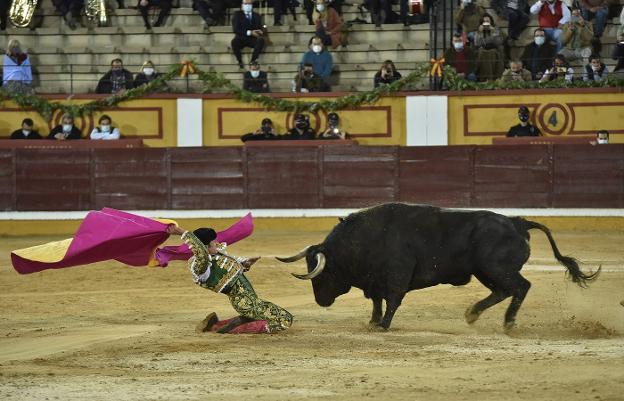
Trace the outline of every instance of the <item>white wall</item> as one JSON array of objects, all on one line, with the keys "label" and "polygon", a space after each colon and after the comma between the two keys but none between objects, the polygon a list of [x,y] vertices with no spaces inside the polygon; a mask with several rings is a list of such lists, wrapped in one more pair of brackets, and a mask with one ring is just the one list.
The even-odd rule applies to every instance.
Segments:
[{"label": "white wall", "polygon": [[177,147],[201,147],[203,144],[203,139],[202,130],[203,126],[202,121],[202,99],[191,99],[177,98]]},{"label": "white wall", "polygon": [[406,124],[407,134],[406,141],[408,146],[425,146],[448,145],[448,98],[445,96],[408,96],[406,99]]}]

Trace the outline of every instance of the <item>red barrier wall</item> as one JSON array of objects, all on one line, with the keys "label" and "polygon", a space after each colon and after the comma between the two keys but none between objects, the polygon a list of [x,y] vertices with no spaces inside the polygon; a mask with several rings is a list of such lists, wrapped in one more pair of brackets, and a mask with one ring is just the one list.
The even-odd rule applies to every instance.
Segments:
[{"label": "red barrier wall", "polygon": [[85,210],[109,207],[131,210],[161,209],[341,208],[362,207],[389,201],[402,201],[454,207],[624,207],[624,145],[559,145],[412,147],[380,146],[294,146],[288,147],[270,147],[169,148],[44,150],[30,149],[0,149],[0,210]]}]

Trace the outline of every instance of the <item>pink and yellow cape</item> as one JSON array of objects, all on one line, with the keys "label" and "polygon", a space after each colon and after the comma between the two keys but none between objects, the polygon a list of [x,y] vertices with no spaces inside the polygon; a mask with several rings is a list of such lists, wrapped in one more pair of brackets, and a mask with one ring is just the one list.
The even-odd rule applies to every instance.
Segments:
[{"label": "pink and yellow cape", "polygon": [[[73,238],[48,243],[33,247],[16,250],[11,253],[12,264],[18,273],[27,274],[49,269],[56,269],[88,264],[108,260],[115,260],[131,266],[166,266],[170,260],[186,260],[191,257],[192,253],[185,244],[158,248],[169,236],[166,228],[171,224],[176,224],[174,220],[152,219],[109,208],[105,208],[99,211],[92,211],[87,214]],[[229,228],[218,233],[217,241],[232,244],[250,235],[253,230],[253,220],[250,212]]]}]

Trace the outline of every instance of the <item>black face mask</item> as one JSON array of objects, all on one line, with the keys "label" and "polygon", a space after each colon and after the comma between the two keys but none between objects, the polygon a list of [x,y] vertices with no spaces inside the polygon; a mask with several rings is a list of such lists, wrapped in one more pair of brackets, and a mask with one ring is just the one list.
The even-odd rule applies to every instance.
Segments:
[{"label": "black face mask", "polygon": [[520,114],[518,115],[521,122],[528,122],[529,118],[529,115],[527,114]]},{"label": "black face mask", "polygon": [[297,121],[295,127],[301,130],[308,128],[308,124],[304,121]]}]

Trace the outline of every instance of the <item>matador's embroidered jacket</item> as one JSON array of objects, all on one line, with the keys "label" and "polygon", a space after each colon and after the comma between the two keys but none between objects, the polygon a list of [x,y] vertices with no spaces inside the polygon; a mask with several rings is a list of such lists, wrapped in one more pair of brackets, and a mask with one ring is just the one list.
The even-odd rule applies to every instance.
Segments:
[{"label": "matador's embroidered jacket", "polygon": [[190,231],[186,231],[181,237],[195,255],[188,260],[188,266],[193,276],[194,282],[202,287],[218,292],[222,292],[230,287],[229,286],[244,270],[242,263],[247,259],[233,257],[227,254],[225,244],[219,246],[217,254],[210,254],[207,250],[205,245]]}]

